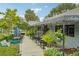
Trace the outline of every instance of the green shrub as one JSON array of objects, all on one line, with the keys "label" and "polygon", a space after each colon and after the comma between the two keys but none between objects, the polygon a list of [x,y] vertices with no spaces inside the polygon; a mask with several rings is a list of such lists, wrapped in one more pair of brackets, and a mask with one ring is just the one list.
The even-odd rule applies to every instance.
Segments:
[{"label": "green shrub", "polygon": [[0,41],[4,40],[5,35],[4,34],[0,34]]},{"label": "green shrub", "polygon": [[26,30],[26,35],[32,37],[33,37],[35,33],[37,30],[36,28],[30,28],[27,32]]},{"label": "green shrub", "polygon": [[42,41],[43,40],[49,44],[53,42],[56,42],[56,35],[55,37],[54,32],[51,31],[53,30],[51,30],[47,31],[42,37]]},{"label": "green shrub", "polygon": [[63,36],[62,32],[61,31],[61,30],[56,31],[58,32],[52,32],[54,31],[50,30],[48,31],[42,36],[42,40],[46,42],[48,42],[46,43],[50,46],[51,43],[53,43],[57,42],[57,38],[61,39],[60,40],[60,42]]},{"label": "green shrub", "polygon": [[32,37],[33,35],[33,31],[27,31],[26,35]]},{"label": "green shrub", "polygon": [[12,39],[14,35],[12,34],[0,34],[0,41],[4,40],[8,40],[7,41]]},{"label": "green shrub", "polygon": [[79,56],[79,51],[77,51],[73,53],[72,56]]},{"label": "green shrub", "polygon": [[62,39],[63,36],[61,28],[59,31],[58,29],[56,33],[55,31],[55,36],[58,38]]},{"label": "green shrub", "polygon": [[48,49],[44,51],[44,55],[47,56],[62,56],[61,50],[60,52],[57,48],[48,48]]},{"label": "green shrub", "polygon": [[5,39],[8,41],[12,39],[14,35],[12,34],[7,34],[9,35],[5,35],[4,38]]},{"label": "green shrub", "polygon": [[14,34],[11,34],[8,36],[11,40],[13,38]]}]

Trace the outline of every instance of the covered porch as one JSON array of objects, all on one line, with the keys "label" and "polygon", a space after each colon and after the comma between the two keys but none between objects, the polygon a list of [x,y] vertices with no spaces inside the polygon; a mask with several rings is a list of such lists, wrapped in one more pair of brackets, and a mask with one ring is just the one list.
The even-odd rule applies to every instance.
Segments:
[{"label": "covered porch", "polygon": [[45,19],[44,23],[48,25],[49,24],[51,24],[51,26],[49,26],[51,30],[56,31],[58,29],[63,29],[63,33],[67,36],[64,43],[65,44],[65,48],[78,48],[79,46],[79,8],[77,8],[66,12],[59,15],[56,15],[56,16]]}]

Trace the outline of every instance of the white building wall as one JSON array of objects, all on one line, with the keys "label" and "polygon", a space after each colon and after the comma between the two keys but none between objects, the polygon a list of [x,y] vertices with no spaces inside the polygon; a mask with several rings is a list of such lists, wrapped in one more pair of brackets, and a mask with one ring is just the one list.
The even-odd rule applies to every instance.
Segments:
[{"label": "white building wall", "polygon": [[65,43],[65,47],[68,48],[75,48],[79,47],[79,25],[75,25],[75,30],[74,34],[75,32],[75,37],[66,37]]}]

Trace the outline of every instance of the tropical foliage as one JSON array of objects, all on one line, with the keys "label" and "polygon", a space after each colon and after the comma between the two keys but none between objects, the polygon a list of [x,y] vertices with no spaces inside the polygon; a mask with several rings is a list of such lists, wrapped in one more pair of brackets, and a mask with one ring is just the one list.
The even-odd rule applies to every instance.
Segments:
[{"label": "tropical foliage", "polygon": [[62,56],[62,53],[59,49],[55,48],[49,48],[46,50],[44,50],[44,55],[47,56]]},{"label": "tropical foliage", "polygon": [[58,32],[52,32],[54,31],[51,30],[47,31],[42,37],[42,41],[43,39],[46,43],[47,41],[47,43],[50,47],[50,44],[58,42],[57,41],[57,39],[61,40],[63,36],[62,32],[61,31],[61,30],[56,31]]},{"label": "tropical foliage", "polygon": [[47,31],[42,37],[42,41],[43,40],[49,44],[53,42],[56,42],[56,38],[53,34],[52,30]]}]

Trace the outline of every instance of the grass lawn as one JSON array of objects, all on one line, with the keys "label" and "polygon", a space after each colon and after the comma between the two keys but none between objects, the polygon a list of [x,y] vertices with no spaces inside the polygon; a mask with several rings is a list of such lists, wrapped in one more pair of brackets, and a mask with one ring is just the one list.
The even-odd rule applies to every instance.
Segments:
[{"label": "grass lawn", "polygon": [[18,55],[18,51],[19,47],[18,45],[11,45],[13,46],[5,47],[0,47],[0,56],[17,56]]}]

